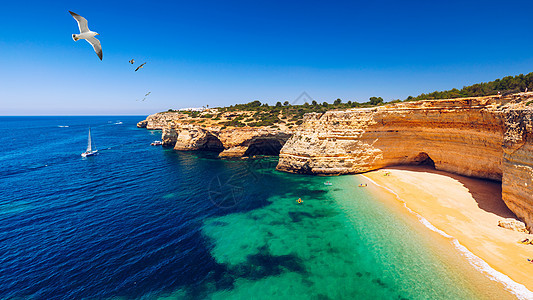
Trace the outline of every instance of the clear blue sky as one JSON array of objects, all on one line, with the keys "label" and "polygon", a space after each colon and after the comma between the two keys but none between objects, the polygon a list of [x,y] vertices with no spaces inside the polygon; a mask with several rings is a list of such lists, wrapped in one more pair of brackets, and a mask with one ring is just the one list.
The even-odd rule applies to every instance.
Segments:
[{"label": "clear blue sky", "polygon": [[[388,100],[488,81],[505,76],[533,72],[532,1],[264,1],[157,1],[3,1],[0,12],[0,115],[131,114],[148,114],[172,108],[227,105],[258,100],[263,102],[292,101],[305,91],[319,102],[341,99],[364,102],[371,96],[380,96]],[[101,62],[88,43],[81,40],[74,43],[70,34],[79,32],[76,23],[69,13],[69,9],[88,19],[90,29],[99,32],[105,58]],[[137,72],[127,61],[132,58],[139,62],[147,61],[145,68]],[[144,102],[136,101],[150,91],[151,95]]]}]

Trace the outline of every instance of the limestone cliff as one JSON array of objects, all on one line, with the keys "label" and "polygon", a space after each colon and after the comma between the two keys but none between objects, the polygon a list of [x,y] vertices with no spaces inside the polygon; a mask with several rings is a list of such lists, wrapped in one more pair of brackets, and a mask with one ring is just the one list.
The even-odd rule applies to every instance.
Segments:
[{"label": "limestone cliff", "polygon": [[282,147],[291,135],[291,131],[286,131],[267,128],[249,128],[237,128],[222,130],[219,132],[218,137],[224,146],[224,151],[220,153],[220,157],[230,157],[251,156],[260,154],[273,155],[278,155]]},{"label": "limestone cliff", "polygon": [[161,130],[171,125],[176,120],[186,117],[188,115],[178,112],[165,112],[153,114],[148,116],[147,119],[142,121],[137,124],[137,127],[150,129],[152,130],[157,129]]},{"label": "limestone cliff", "polygon": [[194,125],[182,125],[175,129],[164,129],[164,132],[176,132],[177,137],[174,145],[174,149],[183,151],[198,150],[206,150],[219,151],[219,157],[237,157],[259,155],[277,155],[286,141],[290,136],[290,134],[280,130],[264,128],[251,128],[247,127],[241,128],[222,129],[218,128],[204,128]]},{"label": "limestone cliff", "polygon": [[503,165],[502,196],[507,206],[528,225],[528,229],[533,230],[533,109],[525,110],[512,110],[506,115],[505,126],[506,129],[504,138],[503,151]]},{"label": "limestone cliff", "polygon": [[502,181],[503,198],[508,207],[527,223],[530,229],[533,224],[533,156],[532,109],[525,104],[533,99],[533,94],[527,93],[502,98],[497,96],[477,98],[408,102],[372,108],[329,111],[323,114],[307,114],[304,121],[282,148],[277,169],[288,172],[312,174],[329,174],[333,175],[359,173],[393,165],[410,164],[431,164],[437,169],[465,175]]}]

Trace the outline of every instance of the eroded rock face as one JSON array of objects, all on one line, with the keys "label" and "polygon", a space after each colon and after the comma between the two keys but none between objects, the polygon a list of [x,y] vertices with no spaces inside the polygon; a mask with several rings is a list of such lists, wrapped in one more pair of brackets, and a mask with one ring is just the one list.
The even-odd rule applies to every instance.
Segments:
[{"label": "eroded rock face", "polygon": [[221,130],[218,135],[218,137],[224,146],[224,151],[219,155],[222,157],[232,157],[251,156],[264,154],[271,155],[277,155],[285,143],[290,138],[291,133],[286,132],[274,129],[243,127],[245,128],[238,128]]},{"label": "eroded rock face", "polygon": [[194,150],[206,150],[221,151],[224,149],[223,145],[217,137],[212,131],[193,125],[184,125],[180,126],[177,140],[174,147],[175,150],[187,151]]},{"label": "eroded rock face", "polygon": [[164,147],[173,147],[176,143],[178,138],[178,134],[176,129],[171,127],[167,127],[162,129],[162,142]]},{"label": "eroded rock face", "polygon": [[505,125],[506,129],[503,146],[503,164],[502,197],[508,207],[529,226],[527,227],[531,232],[533,228],[533,109],[526,109],[524,110],[511,110],[506,116]]},{"label": "eroded rock face", "polygon": [[330,111],[323,114],[307,114],[304,122],[282,148],[277,169],[282,171],[311,174],[328,174],[333,175],[359,173],[394,165],[423,163],[433,165],[437,169],[463,175],[502,181],[502,198],[510,209],[531,228],[533,222],[533,109],[525,105],[533,97],[531,93],[501,98],[496,96],[492,97],[424,101],[403,103],[373,108],[341,111]]}]

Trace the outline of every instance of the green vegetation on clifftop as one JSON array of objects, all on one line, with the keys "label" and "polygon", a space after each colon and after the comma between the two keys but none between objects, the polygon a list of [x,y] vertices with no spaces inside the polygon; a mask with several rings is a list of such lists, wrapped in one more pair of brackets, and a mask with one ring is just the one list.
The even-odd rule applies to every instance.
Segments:
[{"label": "green vegetation on clifftop", "polygon": [[526,75],[521,74],[516,76],[509,76],[486,83],[480,83],[469,86],[466,86],[459,90],[455,88],[451,90],[443,91],[437,91],[427,94],[421,94],[415,97],[409,96],[405,101],[429,100],[436,99],[446,99],[470,97],[477,97],[495,95],[499,92],[504,95],[521,92],[525,91],[526,87],[529,91],[533,91],[533,72]]}]

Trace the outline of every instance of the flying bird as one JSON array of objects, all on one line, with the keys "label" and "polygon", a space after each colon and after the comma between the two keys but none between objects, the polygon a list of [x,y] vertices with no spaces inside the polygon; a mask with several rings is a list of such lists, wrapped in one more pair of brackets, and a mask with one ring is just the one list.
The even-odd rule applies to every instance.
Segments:
[{"label": "flying bird", "polygon": [[142,64],[135,69],[135,71],[137,71],[142,68],[143,68],[143,67],[146,63],[146,62]]},{"label": "flying bird", "polygon": [[145,94],[144,98],[141,100],[137,99],[136,101],[145,101],[147,96],[151,94],[151,92],[147,92],[149,93]]},{"label": "flying bird", "polygon": [[99,40],[94,37],[95,35],[99,35],[99,33],[89,30],[87,20],[81,16],[71,11],[69,12],[77,22],[81,34],[72,34],[73,41],[76,41],[80,39],[84,39],[91,44],[99,58],[102,60],[103,56],[101,44]]},{"label": "flying bird", "polygon": [[132,59],[128,62],[131,64],[134,64],[135,60],[134,62],[134,59]]}]

